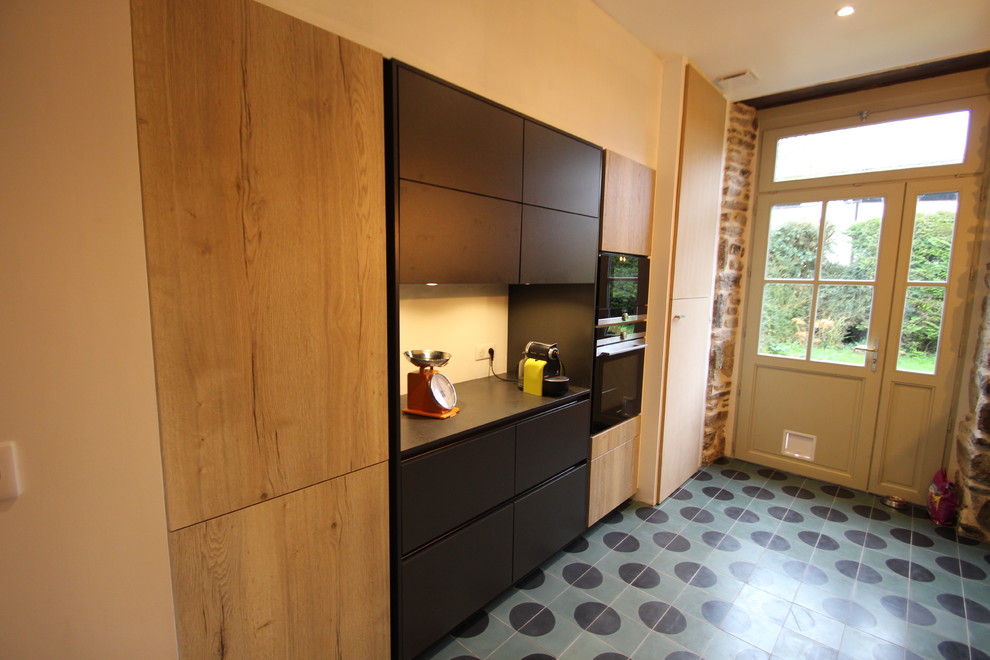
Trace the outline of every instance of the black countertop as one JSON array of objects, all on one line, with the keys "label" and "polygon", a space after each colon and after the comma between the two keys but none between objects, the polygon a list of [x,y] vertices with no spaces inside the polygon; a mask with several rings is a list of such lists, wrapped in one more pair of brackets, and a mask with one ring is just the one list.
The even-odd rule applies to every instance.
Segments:
[{"label": "black countertop", "polygon": [[[571,385],[567,393],[558,397],[537,396],[525,393],[517,387],[515,382],[506,382],[492,376],[455,384],[460,412],[447,420],[402,413],[400,421],[400,446],[403,459],[425,452],[486,429],[515,421],[577,401],[590,397],[588,389]],[[407,398],[404,394],[400,400],[401,408],[406,408]]]}]

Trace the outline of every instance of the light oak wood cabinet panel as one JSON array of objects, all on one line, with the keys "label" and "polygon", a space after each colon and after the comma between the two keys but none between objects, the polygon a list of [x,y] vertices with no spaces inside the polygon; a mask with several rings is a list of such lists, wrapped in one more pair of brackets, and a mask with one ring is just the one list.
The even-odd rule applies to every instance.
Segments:
[{"label": "light oak wood cabinet panel", "polygon": [[642,416],[637,416],[603,431],[591,437],[592,444],[590,458],[594,459],[625,443],[637,438],[640,434]]},{"label": "light oak wood cabinet panel", "polygon": [[674,254],[675,258],[672,299],[712,296],[720,210],[727,101],[694,67],[688,66],[685,84],[684,112],[677,205],[676,234]]},{"label": "light oak wood cabinet panel", "polygon": [[658,501],[662,500],[694,473],[701,463],[711,328],[710,324],[720,212],[727,101],[696,69],[688,65],[685,79],[680,171],[678,180],[672,293],[669,310],[664,402],[661,422],[662,434]]},{"label": "light oak wood cabinet panel", "polygon": [[618,445],[590,461],[588,525],[591,526],[627,499],[633,496],[637,489],[637,469],[639,454],[639,437],[638,432],[636,436]]},{"label": "light oak wood cabinet panel", "polygon": [[638,477],[637,470],[639,458],[639,441],[641,425],[641,415],[592,436],[591,441],[589,493],[588,526],[592,525],[636,492]]},{"label": "light oak wood cabinet panel", "polygon": [[663,448],[660,477],[660,499],[662,500],[693,475],[700,465],[703,438],[710,339],[711,329],[711,298],[695,298],[676,300],[672,302],[669,341],[670,350],[667,365],[668,384],[663,415]]},{"label": "light oak wood cabinet panel", "polygon": [[132,16],[139,139],[154,344],[169,527],[174,530],[385,460],[387,453],[385,227],[382,56],[264,6],[245,0],[132,0]]},{"label": "light oak wood cabinet panel", "polygon": [[601,246],[603,251],[649,256],[651,250],[655,184],[655,171],[613,151],[605,151],[605,160]]},{"label": "light oak wood cabinet panel", "polygon": [[390,650],[388,547],[388,512],[382,505],[388,499],[388,470],[385,462],[169,534],[181,656],[187,660],[206,658],[389,658]]}]

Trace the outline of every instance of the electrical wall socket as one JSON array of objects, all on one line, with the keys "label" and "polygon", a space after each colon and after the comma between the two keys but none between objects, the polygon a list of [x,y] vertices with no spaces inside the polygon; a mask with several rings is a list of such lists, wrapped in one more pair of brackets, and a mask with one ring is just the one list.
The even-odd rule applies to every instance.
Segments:
[{"label": "electrical wall socket", "polygon": [[484,360],[488,360],[490,356],[489,351],[490,349],[492,352],[492,356],[494,353],[495,345],[493,342],[485,343],[476,345],[475,354],[475,361]]},{"label": "electrical wall socket", "polygon": [[21,485],[18,471],[16,445],[13,441],[0,443],[0,501],[8,500],[17,498],[21,493]]}]

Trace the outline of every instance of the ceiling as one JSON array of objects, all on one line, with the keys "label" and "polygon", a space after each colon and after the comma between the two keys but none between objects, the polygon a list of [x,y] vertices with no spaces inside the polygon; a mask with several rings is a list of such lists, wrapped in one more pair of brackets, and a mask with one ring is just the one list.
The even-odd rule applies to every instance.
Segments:
[{"label": "ceiling", "polygon": [[[598,5],[659,56],[684,55],[712,80],[751,69],[757,80],[725,84],[722,91],[731,101],[744,100],[889,70],[990,50],[990,0],[824,0],[594,0]],[[845,18],[836,17],[835,11],[846,3],[854,6],[857,13]]]}]

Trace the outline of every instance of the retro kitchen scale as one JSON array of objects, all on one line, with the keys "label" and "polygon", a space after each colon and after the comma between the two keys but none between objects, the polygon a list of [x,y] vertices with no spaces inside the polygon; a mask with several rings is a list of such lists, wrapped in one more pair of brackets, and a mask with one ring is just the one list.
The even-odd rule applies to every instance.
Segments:
[{"label": "retro kitchen scale", "polygon": [[403,409],[404,413],[444,419],[456,415],[459,410],[456,406],[457,396],[453,385],[447,377],[436,370],[446,364],[452,356],[447,352],[429,350],[409,350],[402,353],[406,358],[420,369],[407,373],[407,399],[408,407]]}]

